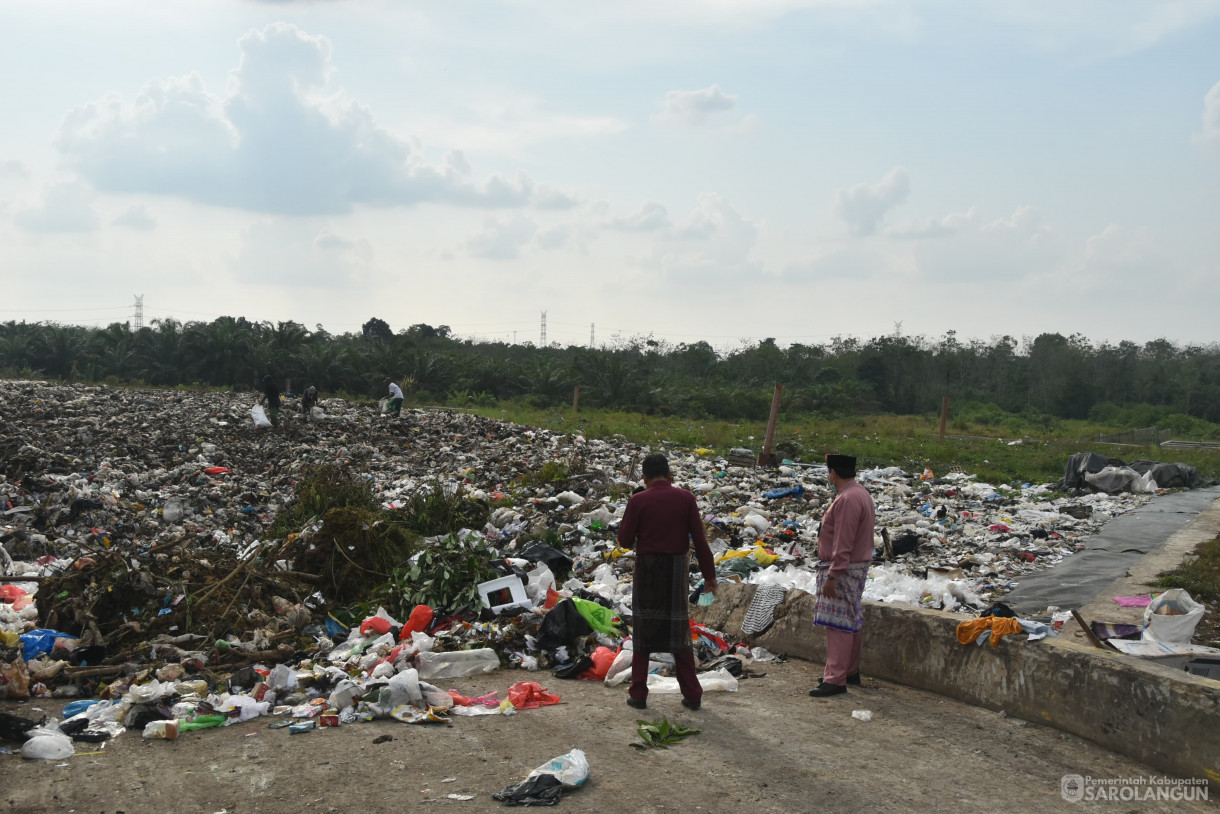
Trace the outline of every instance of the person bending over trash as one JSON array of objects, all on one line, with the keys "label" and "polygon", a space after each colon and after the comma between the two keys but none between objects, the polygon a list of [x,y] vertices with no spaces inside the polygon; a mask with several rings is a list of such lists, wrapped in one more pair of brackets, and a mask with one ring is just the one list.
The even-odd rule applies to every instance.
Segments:
[{"label": "person bending over trash", "polygon": [[400,416],[403,399],[403,392],[399,386],[394,382],[387,379],[389,395],[390,397],[386,409],[387,413],[393,414],[395,417]]},{"label": "person bending over trash", "polygon": [[318,392],[316,387],[311,385],[307,388],[302,396],[300,403],[300,408],[307,422],[311,415],[311,411],[313,407],[317,406],[318,400]]},{"label": "person bending over trash", "polygon": [[266,407],[267,417],[273,426],[278,426],[278,416],[281,403],[281,391],[275,383],[270,375],[265,375],[262,380],[263,395],[259,402]]},{"label": "person bending over trash", "polygon": [[702,690],[696,674],[687,607],[688,597],[689,550],[693,539],[696,556],[705,580],[706,590],[714,593],[717,585],[713,556],[707,542],[697,501],[691,492],[672,486],[669,465],[665,455],[653,454],[643,458],[642,469],[646,489],[633,495],[629,500],[616,537],[621,548],[636,550],[632,598],[632,640],[633,652],[628,704],[637,709],[646,709],[649,654],[653,652],[673,653],[677,678],[683,697],[682,704],[692,710],[700,709]]},{"label": "person bending over trash", "polygon": [[825,671],[817,687],[808,693],[813,697],[825,697],[845,693],[847,683],[860,685],[861,635],[863,620],[862,595],[874,552],[875,507],[871,496],[865,488],[856,482],[856,458],[847,455],[827,454],[828,480],[836,495],[821,522],[817,547],[819,561],[816,565],[816,600],[813,624],[825,627],[827,642]]}]

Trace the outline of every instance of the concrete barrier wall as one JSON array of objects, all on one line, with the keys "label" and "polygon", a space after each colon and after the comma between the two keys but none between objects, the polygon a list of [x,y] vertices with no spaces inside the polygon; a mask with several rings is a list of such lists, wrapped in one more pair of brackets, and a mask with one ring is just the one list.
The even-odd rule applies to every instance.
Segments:
[{"label": "concrete barrier wall", "polygon": [[[1024,636],[1004,637],[997,647],[958,644],[955,628],[965,617],[938,611],[866,601],[862,674],[908,685],[1072,733],[1176,777],[1208,777],[1212,788],[1220,790],[1220,683],[1110,651],[1078,644],[1063,637],[1029,643]],[[825,663],[825,631],[812,625],[813,597],[803,591],[789,590],[775,614],[775,623],[761,635],[743,638],[740,628],[757,586],[722,583],[713,606],[692,608],[692,618],[742,641],[806,660]]]}]

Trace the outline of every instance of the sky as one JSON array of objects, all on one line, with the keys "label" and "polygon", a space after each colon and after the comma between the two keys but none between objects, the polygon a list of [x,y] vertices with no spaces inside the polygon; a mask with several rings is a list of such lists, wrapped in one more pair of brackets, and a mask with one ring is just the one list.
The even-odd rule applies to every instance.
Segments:
[{"label": "sky", "polygon": [[539,342],[544,311],[549,343],[606,345],[641,336],[729,349],[770,337],[783,344],[893,335],[979,339],[1079,333],[1097,343],[1166,338],[1181,345],[1214,343],[1220,276],[1220,0],[930,0],[924,3],[877,0],[173,0],[0,0],[0,319],[96,325],[133,320],[135,297],[143,296],[143,319],[204,320],[224,315],[346,332],[377,316],[397,331],[422,322],[477,340]]}]

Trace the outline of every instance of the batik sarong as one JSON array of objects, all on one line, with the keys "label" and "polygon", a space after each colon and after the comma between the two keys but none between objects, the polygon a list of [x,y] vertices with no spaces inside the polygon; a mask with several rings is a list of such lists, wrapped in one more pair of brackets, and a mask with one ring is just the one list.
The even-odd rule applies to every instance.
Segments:
[{"label": "batik sarong", "polygon": [[813,623],[840,631],[855,634],[861,631],[863,624],[862,594],[871,562],[850,563],[847,572],[836,579],[836,597],[830,598],[822,595],[823,586],[829,574],[830,562],[820,560],[815,567],[816,577],[816,600]]}]

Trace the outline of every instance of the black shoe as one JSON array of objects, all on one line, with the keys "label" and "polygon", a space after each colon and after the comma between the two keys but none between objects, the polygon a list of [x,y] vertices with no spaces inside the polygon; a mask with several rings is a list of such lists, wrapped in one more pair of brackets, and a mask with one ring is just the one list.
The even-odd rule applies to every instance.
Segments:
[{"label": "black shoe", "polygon": [[[861,686],[861,678],[859,672],[848,675],[846,678],[846,684],[850,685]],[[819,677],[819,683],[824,683],[824,675]]]},{"label": "black shoe", "polygon": [[811,697],[825,697],[847,693],[847,688],[843,685],[830,684],[823,681],[814,689],[808,692]]},{"label": "black shoe", "polygon": [[646,709],[647,705],[646,700],[637,700],[632,698],[628,698],[627,701],[628,706],[637,709]]},{"label": "black shoe", "polygon": [[681,704],[685,707],[693,711],[697,711],[701,709],[701,701],[692,701],[686,698],[682,698]]}]

